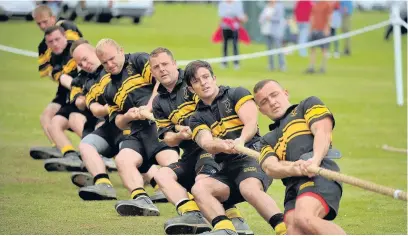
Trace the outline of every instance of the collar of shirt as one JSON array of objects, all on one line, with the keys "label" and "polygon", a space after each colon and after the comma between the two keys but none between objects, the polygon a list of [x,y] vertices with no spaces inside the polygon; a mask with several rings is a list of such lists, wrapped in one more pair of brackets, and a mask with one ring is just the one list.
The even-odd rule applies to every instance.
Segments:
[{"label": "collar of shirt", "polygon": [[200,99],[197,105],[197,109],[203,109],[209,107],[213,104],[219,99],[224,96],[224,95],[229,88],[228,86],[219,86],[219,92],[213,101],[211,105],[208,105],[204,104],[204,102]]},{"label": "collar of shirt", "polygon": [[179,73],[178,79],[175,85],[175,86],[171,92],[169,92],[161,83],[158,88],[158,93],[162,95],[166,95],[169,96],[176,93],[177,92],[179,87],[183,84],[184,75],[184,71],[182,69],[178,69]]},{"label": "collar of shirt", "polygon": [[273,123],[269,125],[269,130],[271,131],[275,129],[280,125],[280,121],[284,119],[288,115],[299,105],[297,104],[293,104],[295,105],[291,105],[286,111],[282,117],[278,119]]}]

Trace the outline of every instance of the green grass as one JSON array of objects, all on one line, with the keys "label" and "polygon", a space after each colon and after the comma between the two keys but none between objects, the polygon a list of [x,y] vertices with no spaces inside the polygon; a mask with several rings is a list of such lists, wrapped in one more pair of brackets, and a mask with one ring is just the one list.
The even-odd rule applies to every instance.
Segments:
[{"label": "green grass", "polygon": [[[39,124],[39,115],[54,95],[56,85],[48,80],[38,78],[36,59],[0,51],[0,108],[2,112],[0,119],[0,151],[2,155],[0,169],[0,234],[163,234],[163,224],[166,219],[175,215],[174,207],[169,204],[158,204],[162,216],[153,218],[121,218],[114,210],[114,202],[84,202],[78,197],[77,188],[71,185],[68,173],[46,173],[42,161],[33,161],[28,154],[29,148],[36,145],[48,145]],[[334,133],[334,145],[343,151],[344,157],[338,161],[342,172],[391,187],[407,189],[407,159],[405,154],[386,152],[381,149],[382,143],[406,149],[407,138],[407,107],[397,107],[395,95],[393,44],[382,39],[383,30],[377,30],[352,38],[352,56],[329,60],[327,75],[308,76],[301,74],[308,64],[308,60],[295,55],[287,56],[288,73],[268,72],[266,58],[243,61],[241,70],[221,70],[216,63],[214,67],[219,83],[234,86],[242,85],[251,90],[256,81],[267,78],[277,79],[289,90],[292,102],[296,103],[308,96],[314,95],[319,97],[330,107],[336,119],[336,127]],[[109,25],[78,22],[81,31],[93,43],[104,37],[111,37],[121,43],[127,52],[149,51],[158,46],[169,47],[179,60],[218,57],[221,51],[220,45],[210,44],[211,34],[217,25],[216,10],[213,6],[194,4],[189,6],[176,4],[166,5],[157,4],[155,15],[137,26],[131,24],[129,19],[115,20]],[[345,185],[339,213],[335,221],[350,234],[407,234],[407,203]],[[0,44],[35,51],[42,36],[35,24],[21,21],[11,21],[0,24]],[[272,234],[274,233],[249,204],[243,203],[238,206],[256,234]],[[357,14],[353,18],[353,27],[358,28],[388,19],[388,15],[381,13]],[[284,189],[280,181],[276,179],[268,192],[282,208]],[[113,172],[112,178],[120,199],[126,199],[130,196],[123,187],[117,174]],[[263,45],[257,44],[248,46],[241,45],[241,54],[265,50]],[[262,135],[267,131],[268,119],[259,116]],[[403,39],[404,75],[406,79],[406,38]],[[78,138],[71,136],[77,145]]]}]

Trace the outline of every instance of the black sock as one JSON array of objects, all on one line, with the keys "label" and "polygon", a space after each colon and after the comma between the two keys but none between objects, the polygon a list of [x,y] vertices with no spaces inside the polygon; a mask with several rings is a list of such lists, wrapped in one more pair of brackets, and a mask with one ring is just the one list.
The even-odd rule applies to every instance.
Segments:
[{"label": "black sock", "polygon": [[283,222],[284,220],[284,214],[280,213],[273,215],[269,220],[269,224],[271,225],[274,230],[275,228],[278,224]]},{"label": "black sock", "polygon": [[211,223],[214,228],[216,224],[223,220],[231,220],[225,215],[222,215],[215,217],[212,221]]},{"label": "black sock", "polygon": [[95,176],[93,180],[94,181],[94,185],[98,179],[100,179],[104,178],[109,179],[109,178],[108,174],[104,173],[100,174],[99,174]]}]

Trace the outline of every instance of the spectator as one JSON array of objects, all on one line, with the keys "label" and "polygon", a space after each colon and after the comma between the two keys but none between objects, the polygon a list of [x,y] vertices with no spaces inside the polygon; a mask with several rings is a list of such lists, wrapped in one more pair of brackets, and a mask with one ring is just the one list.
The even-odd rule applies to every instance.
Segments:
[{"label": "spectator", "polygon": [[[339,2],[336,2],[335,5],[333,13],[331,19],[331,31],[330,35],[333,36],[335,36],[337,32],[337,30],[341,27],[342,19],[342,14],[340,8]],[[331,45],[335,46],[334,47],[334,52],[333,54],[334,58],[338,58],[340,57],[339,50],[339,41],[337,40],[330,43],[329,53],[328,51],[328,54],[330,58]]]},{"label": "spectator", "polygon": [[[329,36],[330,32],[330,17],[332,13],[334,5],[332,2],[327,2],[323,0],[319,0],[315,2],[312,8],[311,19],[311,35],[310,40],[313,41],[323,39]],[[320,70],[320,73],[325,73],[326,70],[327,54],[326,52],[328,44],[326,43],[318,46],[315,46],[310,49],[311,50],[310,59],[310,63],[309,67],[306,71],[306,73],[315,73],[315,69],[314,69],[316,57],[316,53],[315,51],[316,47],[321,47],[323,56],[322,58],[322,62]]]},{"label": "spectator", "polygon": [[[353,11],[353,5],[352,1],[348,0],[342,0],[341,2],[340,0],[340,5],[342,13],[342,33],[346,33],[350,31],[351,27],[351,18]],[[350,37],[349,37],[345,39],[344,50],[344,55],[351,55],[351,44]]]},{"label": "spectator", "polygon": [[[259,17],[259,21],[261,28],[261,33],[265,36],[265,40],[268,50],[275,48],[281,48],[285,31],[286,26],[284,14],[284,6],[281,2],[277,2],[274,0],[269,0]],[[279,52],[278,56],[279,62],[279,66],[281,71],[286,71],[284,54]],[[268,59],[269,59],[269,70],[275,70],[274,59],[275,55],[270,55]]]},{"label": "spectator", "polygon": [[[228,56],[228,45],[229,41],[232,41],[233,47],[233,54],[238,56],[239,52],[238,45],[239,35],[241,24],[247,21],[247,17],[244,12],[242,2],[238,0],[224,0],[219,3],[218,12],[220,18],[221,16],[221,25],[223,40],[223,55],[224,57]],[[237,59],[234,63],[235,69],[239,69],[239,62]],[[226,61],[221,64],[223,68],[227,67],[228,63]]]},{"label": "spectator", "polygon": [[[298,38],[297,43],[300,44],[305,43],[309,40],[308,39],[310,28],[310,24],[309,22],[312,9],[312,1],[308,1],[298,0],[296,3],[294,11],[295,15],[294,17],[296,21],[298,28]],[[299,55],[303,57],[307,57],[307,50],[308,49],[304,48],[303,49],[299,49]]]}]

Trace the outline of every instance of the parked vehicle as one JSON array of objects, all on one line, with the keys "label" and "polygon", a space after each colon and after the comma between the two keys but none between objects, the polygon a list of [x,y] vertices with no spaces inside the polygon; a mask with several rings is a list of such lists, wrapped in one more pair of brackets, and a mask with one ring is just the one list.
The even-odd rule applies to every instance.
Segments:
[{"label": "parked vehicle", "polygon": [[98,22],[105,23],[109,23],[112,18],[131,17],[136,24],[140,23],[142,17],[153,13],[154,10],[153,5],[153,0],[84,0],[64,0],[62,6],[63,11],[62,12],[63,17],[72,21],[76,19],[78,15],[79,16],[83,17],[86,22],[94,18]]},{"label": "parked vehicle", "polygon": [[22,17],[29,21],[33,20],[33,19],[31,14],[36,5],[34,0],[24,0],[12,1],[8,0],[6,1],[0,1],[0,21],[7,21],[9,18],[14,17]]}]

